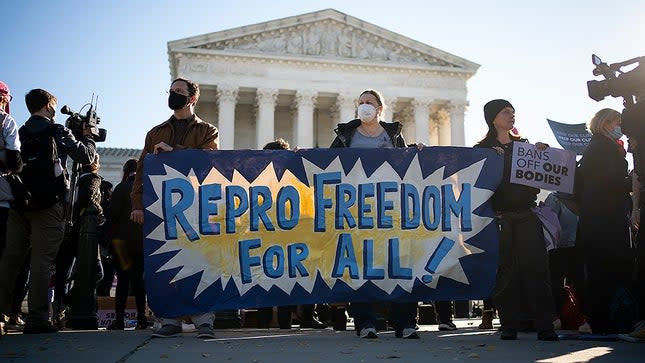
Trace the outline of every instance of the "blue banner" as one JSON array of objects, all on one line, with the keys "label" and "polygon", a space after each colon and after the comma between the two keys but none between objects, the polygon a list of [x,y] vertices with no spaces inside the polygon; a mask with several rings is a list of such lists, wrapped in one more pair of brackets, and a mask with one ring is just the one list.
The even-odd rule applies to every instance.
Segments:
[{"label": "blue banner", "polygon": [[592,135],[587,129],[585,123],[575,124],[566,124],[547,119],[556,139],[563,149],[573,152],[577,155],[582,155],[591,140]]},{"label": "blue banner", "polygon": [[329,302],[389,300],[408,301],[488,298],[494,285],[498,254],[497,230],[489,200],[501,179],[502,159],[493,150],[452,147],[426,147],[419,151],[415,148],[393,149],[319,149],[292,151],[255,150],[219,151],[185,150],[146,156],[144,163],[145,247],[145,275],[149,305],[158,316],[172,317],[228,309]]}]

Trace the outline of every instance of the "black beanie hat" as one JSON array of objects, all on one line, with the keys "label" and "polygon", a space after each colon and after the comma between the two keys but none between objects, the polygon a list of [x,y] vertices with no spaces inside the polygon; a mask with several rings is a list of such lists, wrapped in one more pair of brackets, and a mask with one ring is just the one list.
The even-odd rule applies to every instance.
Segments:
[{"label": "black beanie hat", "polygon": [[499,112],[501,112],[504,108],[509,107],[514,108],[510,102],[506,100],[502,99],[497,99],[490,101],[484,105],[484,109],[485,119],[488,126],[491,127],[493,121]]}]

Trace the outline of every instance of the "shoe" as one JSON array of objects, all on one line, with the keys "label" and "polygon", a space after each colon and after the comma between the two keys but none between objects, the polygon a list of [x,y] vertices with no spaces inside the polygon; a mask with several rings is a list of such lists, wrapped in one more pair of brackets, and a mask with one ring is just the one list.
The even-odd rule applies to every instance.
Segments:
[{"label": "shoe", "polygon": [[441,322],[438,326],[438,329],[441,331],[452,331],[457,330],[457,328],[455,324],[451,321],[450,322],[442,323]]},{"label": "shoe", "polygon": [[493,329],[493,311],[494,310],[490,309],[488,310],[484,310],[482,314],[482,321],[480,325],[477,327],[480,329]]},{"label": "shoe", "polygon": [[555,332],[554,330],[545,330],[547,331],[542,331],[538,332],[537,337],[538,340],[543,341],[557,341],[559,340],[558,336]]},{"label": "shoe", "polygon": [[137,320],[137,323],[135,327],[135,330],[144,330],[148,328],[148,322],[146,317],[145,316]]},{"label": "shoe", "polygon": [[361,338],[369,339],[373,339],[378,338],[378,335],[375,329],[373,328],[365,328],[361,329],[359,336]]},{"label": "shoe", "polygon": [[578,332],[580,333],[591,334],[592,332],[592,330],[590,326],[586,321],[585,323],[580,326],[579,325]]},{"label": "shoe", "polygon": [[618,337],[622,340],[624,340],[630,342],[645,342],[645,321],[640,321],[635,327],[634,331],[628,334],[619,334]]},{"label": "shoe", "polygon": [[15,314],[10,317],[7,323],[7,325],[12,326],[17,328],[25,325],[25,321],[23,320],[19,314]]},{"label": "shoe", "polygon": [[308,328],[319,329],[323,329],[327,328],[327,324],[324,323],[315,318],[314,319],[307,321],[302,321],[300,324],[300,328]]},{"label": "shoe", "polygon": [[107,330],[124,330],[124,323],[122,319],[117,319],[111,324],[107,327]]},{"label": "shoe", "polygon": [[400,337],[404,339],[420,339],[420,337],[418,333],[415,328],[406,328],[401,332],[401,336]]},{"label": "shoe", "polygon": [[501,337],[500,335],[501,340],[516,340],[517,338],[517,331],[511,330],[502,330],[501,333]]},{"label": "shoe", "polygon": [[42,324],[32,324],[26,323],[23,332],[23,334],[37,334],[54,333],[58,332],[58,328],[48,323]]},{"label": "shoe", "polygon": [[197,332],[197,338],[208,339],[214,339],[215,337],[214,331],[213,327],[209,324],[203,324],[198,327]]},{"label": "shoe", "polygon": [[152,337],[161,338],[165,338],[174,337],[181,333],[182,333],[182,328],[181,326],[171,325],[163,325],[162,327],[153,332]]}]

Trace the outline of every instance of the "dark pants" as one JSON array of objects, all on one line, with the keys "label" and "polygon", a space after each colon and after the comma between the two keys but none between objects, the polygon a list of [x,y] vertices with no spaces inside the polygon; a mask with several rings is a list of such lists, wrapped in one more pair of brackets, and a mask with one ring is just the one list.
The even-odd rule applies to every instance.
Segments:
[{"label": "dark pants", "polygon": [[535,318],[535,327],[538,332],[553,330],[553,315],[554,311],[547,254],[541,223],[535,214],[529,210],[517,212],[505,212],[498,219],[500,227],[500,257],[493,300],[499,312],[503,331],[518,331],[521,316],[526,315],[524,309]]},{"label": "dark pants", "polygon": [[146,300],[144,278],[144,260],[143,251],[132,256],[132,263],[127,270],[117,266],[117,281],[115,303],[115,313],[117,322],[123,320],[128,295],[130,291],[130,287],[132,287],[132,293],[135,297],[138,319],[145,317],[145,308]]},{"label": "dark pants", "polygon": [[618,287],[630,288],[633,267],[633,262],[628,259],[623,260],[612,258],[605,253],[596,253],[588,251],[585,254],[585,266],[587,274],[585,301],[584,307],[593,332],[597,334],[614,333],[619,333],[610,318],[610,305]]},{"label": "dark pants", "polygon": [[53,264],[64,234],[63,207],[62,203],[58,203],[46,209],[36,211],[20,212],[10,209],[7,227],[7,244],[0,263],[0,312],[10,313],[14,287],[19,270],[31,248],[29,289],[28,298],[29,314],[27,318],[27,325],[35,326],[47,324],[49,311],[48,290],[51,278],[51,268]]},{"label": "dark pants", "polygon": [[[417,312],[418,302],[394,303],[391,303],[390,320],[392,323],[396,332],[401,332],[407,328],[415,328],[417,320]],[[374,303],[356,302],[352,302],[350,305],[350,315],[354,317],[355,328],[358,333],[363,329],[368,328],[376,328],[376,321],[377,319],[374,307]]]},{"label": "dark pants", "polygon": [[448,323],[452,321],[453,309],[452,305],[452,301],[435,301],[435,310],[437,315],[437,319],[439,324],[444,323]]},{"label": "dark pants", "polygon": [[97,283],[97,296],[110,296],[110,293],[116,272],[116,264],[115,259],[111,256],[101,255],[101,262],[103,269],[103,279]]},{"label": "dark pants", "polygon": [[556,313],[560,313],[565,299],[565,294],[564,287],[565,283],[572,288],[578,299],[581,304],[584,291],[584,261],[581,250],[576,247],[567,247],[563,248],[557,248],[549,251],[549,269],[551,274],[552,292],[554,300]]}]

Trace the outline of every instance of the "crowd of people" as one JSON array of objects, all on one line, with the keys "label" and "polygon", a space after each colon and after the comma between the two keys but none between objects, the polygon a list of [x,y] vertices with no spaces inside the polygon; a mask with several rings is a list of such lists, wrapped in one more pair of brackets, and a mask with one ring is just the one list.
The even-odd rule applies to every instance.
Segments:
[{"label": "crowd of people", "polygon": [[[0,81],[0,117],[2,129],[0,145],[0,319],[4,325],[23,325],[23,333],[50,333],[67,326],[88,328],[87,319],[96,316],[96,294],[109,294],[116,273],[115,321],[107,329],[123,331],[127,296],[136,296],[137,329],[148,329],[144,275],[143,222],[143,160],[146,155],[185,149],[217,150],[219,146],[218,129],[194,114],[200,93],[198,84],[180,77],[171,83],[168,100],[172,115],[147,133],[141,158],[128,160],[123,166],[123,180],[114,188],[99,176],[99,158],[90,129],[71,130],[55,121],[57,98],[43,89],[33,89],[24,97],[31,116],[20,129],[8,111],[13,98],[7,85]],[[575,194],[552,192],[544,202],[558,215],[562,230],[556,248],[547,251],[542,223],[535,211],[539,189],[510,182],[513,142],[529,143],[515,129],[515,108],[508,100],[496,99],[484,105],[484,119],[489,131],[474,147],[492,149],[503,158],[503,168],[491,171],[503,177],[491,199],[499,234],[499,259],[494,290],[484,301],[481,329],[492,329],[496,310],[500,319],[500,338],[515,341],[519,331],[534,330],[539,340],[558,341],[556,330],[565,327],[595,334],[623,334],[626,340],[645,341],[643,267],[643,233],[639,233],[643,201],[638,164],[630,175],[622,140],[620,112],[610,109],[600,110],[588,124],[593,137],[577,167]],[[418,303],[405,301],[379,302],[352,301],[339,305],[278,306],[279,328],[291,329],[292,314],[299,311],[301,327],[327,328],[328,322],[343,330],[346,305],[359,338],[378,339],[378,311],[388,311],[387,321],[399,339],[418,339]],[[426,147],[404,141],[401,123],[383,119],[386,107],[382,93],[369,88],[359,95],[355,119],[337,125],[331,148],[381,148]],[[214,338],[215,311],[185,317],[156,315],[159,324],[152,337],[172,337],[182,332],[182,321],[192,321],[200,338]],[[454,330],[451,301],[434,302],[440,330]],[[264,146],[266,150],[289,150],[288,142],[279,139]],[[259,323],[271,321],[272,308],[259,309]],[[71,175],[73,190],[66,166],[68,157],[80,168]],[[23,323],[20,306],[28,289],[28,312]],[[536,142],[537,150],[547,150],[548,144]],[[631,140],[630,149],[640,146]]]}]

